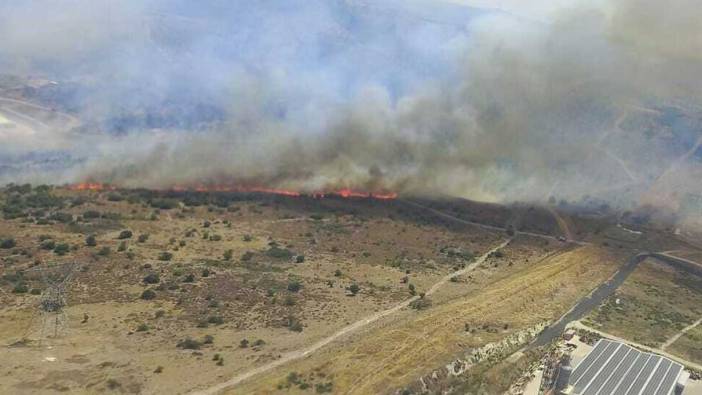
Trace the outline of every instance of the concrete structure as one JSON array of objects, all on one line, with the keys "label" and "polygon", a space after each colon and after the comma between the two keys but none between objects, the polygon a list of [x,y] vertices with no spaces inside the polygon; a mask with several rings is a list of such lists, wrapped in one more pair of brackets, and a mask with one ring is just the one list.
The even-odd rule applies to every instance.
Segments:
[{"label": "concrete structure", "polygon": [[611,394],[632,395],[669,395],[682,393],[687,377],[682,365],[662,356],[639,351],[623,343],[604,339],[600,339],[594,348],[574,369],[570,375],[568,387],[561,392],[566,394],[583,395],[607,395]]}]

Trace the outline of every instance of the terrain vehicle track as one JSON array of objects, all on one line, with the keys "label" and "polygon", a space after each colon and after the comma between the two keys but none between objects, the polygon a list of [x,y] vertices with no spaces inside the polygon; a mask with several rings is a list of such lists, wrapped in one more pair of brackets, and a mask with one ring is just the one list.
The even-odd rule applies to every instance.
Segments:
[{"label": "terrain vehicle track", "polygon": [[[278,359],[269,363],[250,370],[234,377],[229,380],[206,389],[192,392],[194,394],[215,394],[239,384],[257,375],[267,372],[292,361],[307,357],[323,347],[343,337],[385,317],[392,315],[407,307],[414,301],[419,299],[419,296],[414,296],[386,310],[379,312],[355,322],[320,340],[306,348],[290,352]],[[481,264],[494,252],[507,246],[512,240],[512,237],[493,248],[474,260],[471,264],[466,266],[466,268],[450,273],[443,277],[426,292],[426,295],[431,295],[437,291],[454,277],[459,276],[473,270]]]}]

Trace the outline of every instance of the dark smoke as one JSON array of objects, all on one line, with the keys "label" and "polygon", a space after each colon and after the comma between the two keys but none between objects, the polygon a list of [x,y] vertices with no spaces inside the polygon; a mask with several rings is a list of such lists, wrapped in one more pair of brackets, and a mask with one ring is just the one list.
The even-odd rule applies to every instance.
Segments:
[{"label": "dark smoke", "polygon": [[14,171],[6,179],[72,182],[90,179],[127,186],[161,187],[210,183],[252,183],[308,191],[347,187],[365,190],[392,190],[405,193],[440,193],[493,201],[541,201],[553,196],[577,202],[604,202],[623,209],[651,203],[679,210],[689,197],[701,193],[699,159],[702,46],[701,8],[692,0],[665,2],[650,0],[601,1],[587,4],[565,1],[557,12],[536,18],[519,16],[519,9],[496,11],[466,7],[435,0],[365,2],[348,0],[222,1],[36,1],[10,2],[0,6],[0,63],[17,74],[41,74],[60,83],[43,99],[61,104],[80,118],[82,125],[65,134],[57,132],[44,142],[23,143],[16,135],[0,153],[7,158],[23,150],[68,152],[72,159],[62,169]]}]

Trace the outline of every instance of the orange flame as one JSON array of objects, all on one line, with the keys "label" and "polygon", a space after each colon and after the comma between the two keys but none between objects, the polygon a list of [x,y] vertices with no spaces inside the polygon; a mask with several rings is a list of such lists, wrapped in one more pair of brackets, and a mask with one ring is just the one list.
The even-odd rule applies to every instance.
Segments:
[{"label": "orange flame", "polygon": [[[279,195],[293,197],[298,197],[306,194],[298,191],[275,188],[252,186],[245,187],[241,186],[221,185],[207,185],[202,184],[190,187],[181,185],[175,185],[169,188],[161,189],[164,191],[185,192],[185,191],[208,192],[222,192],[259,193]],[[397,193],[391,192],[367,192],[346,188],[321,192],[314,192],[306,195],[316,198],[322,198],[332,196],[336,196],[344,198],[361,198],[370,199],[389,200],[397,198]],[[89,182],[68,185],[68,189],[82,191],[96,191],[115,190],[118,188],[108,184]]]},{"label": "orange flame", "polygon": [[73,190],[78,190],[83,191],[87,190],[92,191],[115,190],[116,188],[110,185],[99,183],[80,183],[76,184],[70,185],[69,184],[68,189]]}]

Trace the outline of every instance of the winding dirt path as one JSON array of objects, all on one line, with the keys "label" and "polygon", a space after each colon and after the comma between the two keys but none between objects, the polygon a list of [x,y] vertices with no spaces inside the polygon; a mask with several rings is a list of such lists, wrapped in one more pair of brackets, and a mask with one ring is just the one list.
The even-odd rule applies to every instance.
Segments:
[{"label": "winding dirt path", "polygon": [[687,332],[702,324],[702,318],[701,318],[692,324],[682,329],[680,332],[673,336],[669,339],[662,345],[661,346],[661,350],[665,350],[671,345],[674,343]]},{"label": "winding dirt path", "polygon": [[[298,359],[304,358],[338,339],[343,337],[385,317],[392,315],[407,307],[414,301],[419,299],[419,296],[414,296],[390,308],[367,317],[353,323],[343,328],[329,336],[317,342],[306,348],[285,354],[281,358],[238,375],[224,382],[203,390],[192,392],[198,395],[215,394],[239,384],[255,376],[272,370],[278,367]],[[430,295],[436,292],[454,277],[459,276],[473,270],[481,264],[494,252],[507,246],[512,240],[512,237],[478,257],[475,261],[468,265],[463,269],[446,275],[432,286],[425,294]]]}]

